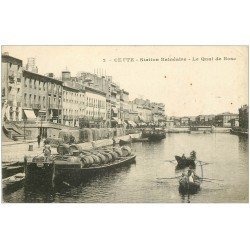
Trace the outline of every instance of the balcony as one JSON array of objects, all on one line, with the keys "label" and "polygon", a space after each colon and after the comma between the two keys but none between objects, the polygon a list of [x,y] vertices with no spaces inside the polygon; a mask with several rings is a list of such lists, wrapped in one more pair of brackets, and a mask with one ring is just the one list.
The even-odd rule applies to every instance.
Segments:
[{"label": "balcony", "polygon": [[33,104],[32,107],[34,109],[41,109],[41,104]]},{"label": "balcony", "polygon": [[65,120],[73,120],[73,115],[64,115],[63,118]]}]

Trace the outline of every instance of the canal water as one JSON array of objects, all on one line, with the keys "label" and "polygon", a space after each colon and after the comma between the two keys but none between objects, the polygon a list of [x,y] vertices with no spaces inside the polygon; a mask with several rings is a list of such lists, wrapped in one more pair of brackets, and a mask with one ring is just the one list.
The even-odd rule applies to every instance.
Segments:
[{"label": "canal water", "polygon": [[[143,203],[183,203],[187,202],[192,203],[214,202],[218,203],[241,202],[248,202],[248,139],[238,137],[234,135],[221,133],[213,134],[183,134],[167,134],[167,138],[159,142],[140,142],[132,144],[132,148],[136,156],[136,163],[91,179],[75,187],[70,187],[56,188],[45,190],[27,190],[23,188],[11,194],[6,195],[2,198],[4,202],[51,202],[108,203],[121,203],[119,202],[134,203],[138,202]],[[198,160],[210,163],[212,163],[203,167],[203,173],[204,177],[215,179],[219,179],[223,181],[202,182],[201,189],[197,194],[191,195],[181,195],[178,190],[178,179],[160,179],[165,177],[169,178],[179,176],[183,172],[175,170],[175,164],[171,164],[166,160],[173,160],[175,155],[181,155],[184,153],[187,157],[192,150],[196,151]],[[197,166],[197,174],[201,176],[201,171],[199,166]]]}]

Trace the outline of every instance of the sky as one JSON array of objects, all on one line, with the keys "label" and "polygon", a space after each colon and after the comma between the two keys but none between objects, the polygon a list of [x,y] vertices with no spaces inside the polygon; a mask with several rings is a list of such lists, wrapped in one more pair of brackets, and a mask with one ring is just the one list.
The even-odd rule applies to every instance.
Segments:
[{"label": "sky", "polygon": [[[28,57],[35,57],[37,66],[40,74],[52,72],[58,77],[61,75],[61,71],[67,69],[71,71],[71,75],[75,76],[77,72],[81,71],[92,72],[102,72],[113,77],[113,81],[119,84],[121,88],[127,90],[130,94],[130,100],[139,97],[146,98],[154,102],[163,102],[166,106],[166,114],[169,116],[195,116],[201,114],[216,114],[229,111],[229,112],[238,113],[238,108],[243,105],[248,103],[248,46],[2,46],[2,52],[9,52],[9,55],[23,60],[25,66]],[[186,61],[167,61],[168,58],[179,58],[186,59]],[[229,58],[234,58],[234,60],[225,60],[224,57]],[[166,58],[162,62],[161,58]]]}]

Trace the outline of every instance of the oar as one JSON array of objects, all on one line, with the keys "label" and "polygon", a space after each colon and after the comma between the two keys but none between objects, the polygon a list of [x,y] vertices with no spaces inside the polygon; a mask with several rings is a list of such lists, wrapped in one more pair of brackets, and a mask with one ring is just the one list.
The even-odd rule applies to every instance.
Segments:
[{"label": "oar", "polygon": [[173,179],[180,178],[182,176],[178,176],[174,177],[169,177],[157,178],[158,180],[167,179]]},{"label": "oar", "polygon": [[197,163],[199,163],[203,165],[208,165],[213,163],[204,162],[199,160],[198,160],[197,159]]},{"label": "oar", "polygon": [[221,179],[205,178],[201,178],[200,179],[206,180],[210,180],[221,181],[225,181]]},{"label": "oar", "polygon": [[221,183],[219,183],[212,181],[208,180],[204,179],[206,180],[202,179],[201,180],[205,182],[209,182],[214,183],[219,185]]},{"label": "oar", "polygon": [[176,163],[176,161],[174,160],[165,160],[165,162]]}]

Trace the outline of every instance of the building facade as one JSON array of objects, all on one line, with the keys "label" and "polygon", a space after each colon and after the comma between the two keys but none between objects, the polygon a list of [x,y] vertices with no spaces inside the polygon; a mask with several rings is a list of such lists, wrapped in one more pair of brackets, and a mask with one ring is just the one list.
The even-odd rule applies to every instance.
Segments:
[{"label": "building facade", "polygon": [[84,92],[81,87],[77,82],[73,82],[65,81],[67,82],[63,82],[63,97],[62,116],[63,120],[62,121],[63,124],[68,126],[79,127],[79,123],[80,119],[83,119],[85,115],[85,96]]},{"label": "building facade", "polygon": [[189,126],[190,124],[190,118],[188,117],[181,117],[180,120],[180,125],[183,126]]},{"label": "building facade", "polygon": [[2,121],[22,121],[22,67],[23,63],[22,60],[12,57],[7,53],[2,54],[2,73],[1,77],[2,85]]},{"label": "building facade", "polygon": [[71,76],[71,72],[67,69],[63,71],[61,77],[56,79],[53,73],[48,73],[44,75],[38,74],[38,70],[35,58],[29,58],[24,70],[22,60],[12,57],[7,54],[2,54],[2,120],[17,121],[46,121],[63,124],[74,127],[88,126],[109,127],[125,126],[126,123],[135,126],[135,124],[154,125],[160,125],[160,122],[166,121],[165,112],[165,105],[162,103],[151,103],[149,99],[136,98],[133,102],[129,101],[129,92],[120,88],[119,84],[115,83],[111,76],[104,76],[102,72],[98,74],[81,71],[74,77]]},{"label": "building facade", "polygon": [[90,127],[105,127],[106,125],[106,117],[107,111],[106,113],[107,108],[106,99],[106,93],[103,92],[89,87],[85,87],[85,103],[86,101],[85,115]]},{"label": "building facade", "polygon": [[62,81],[42,75],[29,71],[23,70],[23,82],[22,91],[23,115],[23,119],[26,120],[38,119],[39,120],[50,121],[56,123],[62,123]]},{"label": "building facade", "polygon": [[219,114],[215,116],[215,122],[214,122],[216,126],[221,127],[231,127],[231,120],[234,119],[238,119],[240,115],[231,113],[228,112],[224,112],[226,113]]}]

